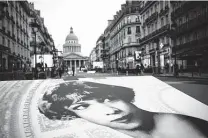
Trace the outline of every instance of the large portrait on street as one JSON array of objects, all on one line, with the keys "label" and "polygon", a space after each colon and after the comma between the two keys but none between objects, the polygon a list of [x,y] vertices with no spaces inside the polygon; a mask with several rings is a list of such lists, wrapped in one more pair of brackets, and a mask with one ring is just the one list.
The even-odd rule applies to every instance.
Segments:
[{"label": "large portrait on street", "polygon": [[[177,93],[178,91],[165,84],[164,84],[157,80],[148,86],[145,82],[151,79],[147,77],[142,79],[138,79],[133,77],[120,77],[122,78],[93,79],[85,79],[74,81],[65,81],[49,87],[39,98],[37,105],[39,113],[39,121],[41,120],[40,124],[43,132],[54,131],[61,132],[62,129],[63,133],[59,136],[68,137],[136,137],[161,137],[194,138],[199,137],[203,138],[208,137],[208,133],[206,129],[208,128],[207,118],[202,115],[200,117],[197,113],[193,114],[193,109],[185,110],[179,109],[179,105],[175,104],[171,104],[171,98],[166,102],[157,99],[160,94],[160,98],[168,92],[170,96],[174,91],[177,99]],[[192,100],[184,98],[187,102]],[[202,114],[204,114],[208,111],[203,111]],[[206,107],[201,106],[201,110]],[[165,94],[161,96],[164,91]],[[183,93],[179,96],[182,97]]]}]

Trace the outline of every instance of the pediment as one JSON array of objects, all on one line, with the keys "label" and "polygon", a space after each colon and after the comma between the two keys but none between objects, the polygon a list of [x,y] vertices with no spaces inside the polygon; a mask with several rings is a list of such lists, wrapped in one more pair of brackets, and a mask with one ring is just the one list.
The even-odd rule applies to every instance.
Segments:
[{"label": "pediment", "polygon": [[85,57],[79,54],[75,53],[70,53],[62,57],[65,59],[87,59]]}]

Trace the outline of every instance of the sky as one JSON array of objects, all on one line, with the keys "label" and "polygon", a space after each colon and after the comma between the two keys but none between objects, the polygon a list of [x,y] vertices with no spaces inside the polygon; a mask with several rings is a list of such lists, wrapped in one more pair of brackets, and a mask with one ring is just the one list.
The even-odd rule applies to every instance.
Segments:
[{"label": "sky", "polygon": [[89,56],[92,49],[96,46],[96,42],[100,35],[104,33],[104,31],[107,26],[109,20],[113,19],[113,17],[121,8],[121,4],[125,4],[126,0],[29,0],[29,2],[34,2],[35,9],[40,10],[41,15],[44,19],[44,23],[47,28],[49,33],[51,34],[54,41],[55,45],[58,50],[62,50],[65,42],[66,37],[70,31],[70,27],[73,27],[74,32],[76,36],[77,36],[79,40],[79,44],[81,44],[81,51],[84,56]]}]

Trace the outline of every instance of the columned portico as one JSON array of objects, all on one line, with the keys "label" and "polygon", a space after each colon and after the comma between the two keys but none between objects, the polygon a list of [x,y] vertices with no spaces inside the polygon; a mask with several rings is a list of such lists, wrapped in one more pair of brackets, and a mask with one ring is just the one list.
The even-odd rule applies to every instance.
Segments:
[{"label": "columned portico", "polygon": [[62,55],[68,69],[71,70],[73,66],[77,70],[81,69],[79,68],[85,66],[85,61],[89,60],[86,58],[88,57],[83,56],[81,53],[81,46],[78,42],[78,39],[76,35],[74,34],[73,29],[71,26],[70,31],[70,35],[69,33],[67,37],[66,38],[64,46],[63,44],[63,49],[65,49],[63,55]]}]

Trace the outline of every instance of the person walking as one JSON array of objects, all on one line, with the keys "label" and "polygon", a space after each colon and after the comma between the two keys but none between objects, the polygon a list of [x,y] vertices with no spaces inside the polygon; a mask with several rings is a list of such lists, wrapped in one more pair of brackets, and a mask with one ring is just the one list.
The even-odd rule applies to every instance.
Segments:
[{"label": "person walking", "polygon": [[60,66],[58,69],[58,70],[60,78],[62,77],[62,70]]},{"label": "person walking", "polygon": [[75,67],[73,65],[72,67],[73,77],[75,73]]}]

